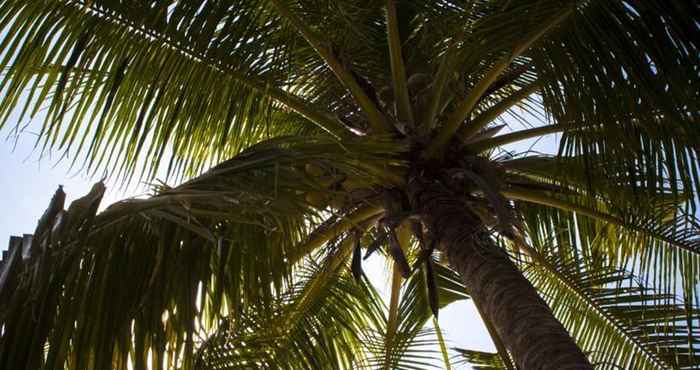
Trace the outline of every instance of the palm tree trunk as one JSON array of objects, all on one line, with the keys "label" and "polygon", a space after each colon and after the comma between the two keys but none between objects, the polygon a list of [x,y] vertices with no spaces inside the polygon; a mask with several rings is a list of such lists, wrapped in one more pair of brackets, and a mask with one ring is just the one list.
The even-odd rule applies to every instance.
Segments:
[{"label": "palm tree trunk", "polygon": [[593,369],[591,364],[527,279],[521,273],[504,252],[491,241],[480,219],[468,210],[463,200],[438,183],[414,178],[409,185],[409,195],[413,207],[421,215],[438,247],[445,255],[452,268],[459,273],[475,304],[495,329],[520,369],[554,370]]}]

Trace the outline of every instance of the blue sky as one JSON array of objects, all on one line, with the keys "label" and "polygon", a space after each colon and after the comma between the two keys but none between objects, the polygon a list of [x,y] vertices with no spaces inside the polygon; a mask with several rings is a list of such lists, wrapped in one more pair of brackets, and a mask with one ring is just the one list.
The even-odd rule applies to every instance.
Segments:
[{"label": "blue sky", "polygon": [[[8,137],[7,130],[2,130],[0,145],[0,208],[7,210],[0,218],[0,241],[2,241],[2,249],[6,248],[10,236],[25,233],[32,233],[39,218],[48,205],[50,199],[59,185],[63,185],[68,197],[66,205],[72,200],[86,194],[97,179],[90,179],[83,173],[70,170],[68,161],[59,161],[48,156],[40,159],[33,150],[34,138],[30,133],[23,133],[16,142],[14,137]],[[135,195],[144,189],[135,188],[124,190],[117,190],[110,186],[103,204],[107,205],[125,197]]]}]

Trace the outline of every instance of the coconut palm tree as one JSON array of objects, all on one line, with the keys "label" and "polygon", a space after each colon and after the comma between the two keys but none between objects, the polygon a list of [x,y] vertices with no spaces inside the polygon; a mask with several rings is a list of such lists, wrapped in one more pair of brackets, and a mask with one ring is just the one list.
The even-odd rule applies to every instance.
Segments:
[{"label": "coconut palm tree", "polygon": [[[18,238],[0,277],[0,368],[13,368],[157,368],[419,368],[428,366],[419,347],[428,341],[424,325],[439,308],[469,294],[495,342],[499,358],[462,350],[466,359],[512,369],[693,368],[700,363],[697,316],[700,245],[695,209],[700,181],[698,162],[698,6],[691,1],[629,0],[314,1],[310,0],[205,1],[5,0],[0,5],[2,68],[1,124],[20,130],[26,117],[39,122],[37,143],[41,150],[59,151],[90,173],[105,170],[121,181],[150,180],[160,173],[180,186],[157,185],[151,198],[123,201],[95,214],[105,187],[100,183],[64,211],[65,194],[59,188],[29,243]],[[391,259],[391,292],[386,309],[362,274],[363,249]],[[518,149],[516,144],[560,133],[556,155]],[[445,343],[437,326],[437,341],[448,365]]]}]

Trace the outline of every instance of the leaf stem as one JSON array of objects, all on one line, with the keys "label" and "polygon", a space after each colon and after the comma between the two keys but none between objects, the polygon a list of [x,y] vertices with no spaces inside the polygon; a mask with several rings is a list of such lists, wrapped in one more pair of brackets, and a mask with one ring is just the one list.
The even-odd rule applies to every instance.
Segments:
[{"label": "leaf stem", "polygon": [[303,116],[338,139],[352,132],[343,123],[326,112],[322,112],[315,108],[312,104],[297,96],[279,88],[259,76],[255,77],[249,75],[244,71],[228,69],[220,63],[205,56],[199,55],[193,50],[155,32],[138,25],[133,24],[93,5],[91,1],[81,0],[75,0],[67,2],[83,11],[87,11],[104,21],[126,28],[135,33],[142,34],[164,44],[181,55],[202,62],[210,68],[226,75],[246,86],[277,101]]},{"label": "leaf stem", "polygon": [[407,122],[413,125],[414,121],[407,82],[405,66],[402,53],[402,48],[398,25],[397,13],[395,0],[387,0],[387,31],[392,79],[398,119],[403,122]]},{"label": "leaf stem", "polygon": [[342,220],[336,224],[321,232],[315,233],[310,239],[290,253],[289,258],[290,264],[294,264],[302,258],[318,248],[328,241],[357,226],[363,221],[367,220],[384,212],[383,208],[379,206],[365,206],[348,215]]},{"label": "leaf stem", "polygon": [[556,16],[548,22],[543,23],[541,27],[515,47],[489,70],[474,87],[464,100],[458,104],[455,110],[449,117],[432,142],[426,149],[424,153],[424,158],[433,158],[442,154],[453,137],[457,132],[462,124],[467,119],[482,96],[501,74],[510,65],[512,61],[518,57],[543,36],[551,29],[560,23],[565,19],[574,11],[571,6]]},{"label": "leaf stem", "polygon": [[360,107],[367,116],[371,127],[378,133],[387,133],[393,131],[386,118],[376,105],[364,91],[356,79],[331,50],[325,45],[321,38],[288,7],[279,0],[269,0],[280,15],[292,25],[316,51],[326,63],[340,81],[351,93]]},{"label": "leaf stem", "polygon": [[523,201],[546,206],[566,211],[572,212],[627,229],[647,235],[653,238],[667,243],[676,247],[697,255],[699,251],[691,246],[682,243],[667,236],[662,235],[636,225],[626,223],[624,219],[607,213],[601,212],[591,208],[555,198],[549,195],[537,191],[521,189],[516,186],[511,186],[500,192],[503,196],[510,199]]},{"label": "leaf stem", "polygon": [[593,209],[562,200],[530,190],[523,190],[512,186],[500,193],[505,197],[510,199],[523,201],[538,204],[576,213],[620,226],[624,226],[624,222],[620,219],[609,214],[603,213]]},{"label": "leaf stem", "polygon": [[[385,338],[385,349],[384,370],[392,370],[391,352],[390,348],[392,344],[393,339],[398,327],[398,314],[400,295],[400,291],[402,283],[402,274],[401,269],[398,263],[394,262],[392,269],[391,292],[387,323],[387,332]],[[400,247],[405,252],[408,247],[411,233],[410,228],[406,225],[402,225],[397,228],[397,235]]]},{"label": "leaf stem", "polygon": [[566,128],[562,125],[548,125],[530,129],[518,131],[490,138],[479,140],[465,145],[465,147],[472,152],[477,153],[496,147],[519,141],[564,131]]},{"label": "leaf stem", "polygon": [[438,319],[434,315],[432,319],[436,333],[443,360],[445,366],[445,370],[452,370],[451,364],[449,358],[449,356],[442,331],[439,325]]},{"label": "leaf stem", "polygon": [[540,87],[540,83],[536,81],[521,89],[501,101],[477,117],[467,126],[463,126],[459,131],[457,135],[465,142],[475,135],[502,114],[515,105],[532,94]]}]

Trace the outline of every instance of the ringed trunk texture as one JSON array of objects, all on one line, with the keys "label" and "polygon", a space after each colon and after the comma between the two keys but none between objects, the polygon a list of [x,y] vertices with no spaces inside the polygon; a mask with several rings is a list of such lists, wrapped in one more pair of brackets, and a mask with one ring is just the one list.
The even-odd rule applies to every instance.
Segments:
[{"label": "ringed trunk texture", "polygon": [[430,235],[437,239],[438,247],[446,256],[452,268],[459,273],[473,300],[486,319],[491,322],[502,341],[513,357],[520,370],[555,370],[594,369],[591,364],[527,279],[521,273],[504,252],[491,242],[480,219],[469,211],[465,202],[439,183],[414,178],[409,185],[409,194],[412,207],[419,212],[430,231]]}]

